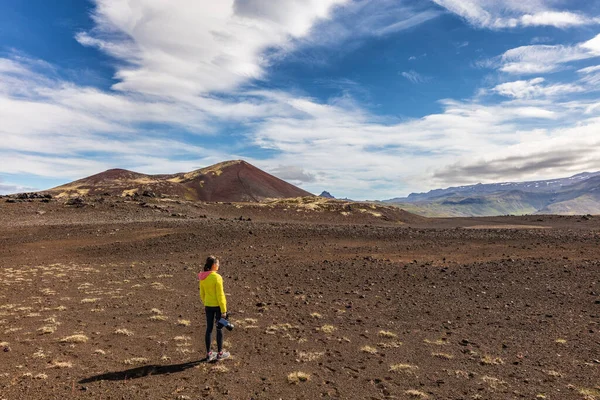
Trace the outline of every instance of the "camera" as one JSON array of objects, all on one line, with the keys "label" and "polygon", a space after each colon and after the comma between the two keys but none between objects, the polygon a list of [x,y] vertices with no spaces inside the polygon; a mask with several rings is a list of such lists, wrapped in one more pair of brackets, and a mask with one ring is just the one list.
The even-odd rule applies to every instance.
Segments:
[{"label": "camera", "polygon": [[224,326],[227,330],[231,331],[234,329],[234,325],[229,322],[228,319],[224,318],[220,318],[218,322],[217,323],[217,329],[222,329]]}]

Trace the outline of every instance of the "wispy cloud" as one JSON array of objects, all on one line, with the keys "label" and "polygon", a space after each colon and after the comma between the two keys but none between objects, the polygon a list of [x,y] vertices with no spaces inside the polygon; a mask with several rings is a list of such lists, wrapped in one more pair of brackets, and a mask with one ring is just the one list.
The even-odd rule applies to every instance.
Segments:
[{"label": "wispy cloud", "polygon": [[576,61],[600,57],[600,34],[587,41],[572,45],[535,45],[523,46],[506,51],[495,63],[492,59],[489,64],[492,66],[499,66],[500,71],[512,74],[536,74],[554,72],[564,68],[566,64]]},{"label": "wispy cloud", "polygon": [[432,0],[437,4],[467,20],[471,25],[481,28],[499,29],[538,26],[550,26],[558,28],[566,28],[600,23],[600,19],[594,16],[588,16],[580,12],[559,10],[552,8],[551,4],[557,1],[541,0],[520,1],[510,0]]},{"label": "wispy cloud", "polygon": [[417,72],[413,70],[408,70],[410,71],[404,71],[400,73],[402,76],[411,82],[416,84],[428,82],[431,78],[420,74]]},{"label": "wispy cloud", "polygon": [[544,85],[545,79],[540,77],[529,80],[522,80],[503,83],[495,86],[492,91],[504,96],[520,99],[543,97],[553,97],[566,95],[574,93],[579,93],[595,89],[590,87],[585,87],[576,83],[556,84]]}]

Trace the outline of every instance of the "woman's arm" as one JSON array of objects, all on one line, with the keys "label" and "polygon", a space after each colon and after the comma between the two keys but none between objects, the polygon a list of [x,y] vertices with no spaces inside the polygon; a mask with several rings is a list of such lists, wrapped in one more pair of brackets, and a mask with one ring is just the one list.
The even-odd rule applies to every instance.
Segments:
[{"label": "woman's arm", "polygon": [[228,313],[227,312],[227,305],[226,298],[223,287],[223,280],[221,276],[217,275],[216,287],[216,291],[217,299],[222,314]]},{"label": "woman's arm", "polygon": [[203,282],[199,281],[199,285],[200,297],[202,304],[205,304],[205,293],[202,287],[202,283]]}]

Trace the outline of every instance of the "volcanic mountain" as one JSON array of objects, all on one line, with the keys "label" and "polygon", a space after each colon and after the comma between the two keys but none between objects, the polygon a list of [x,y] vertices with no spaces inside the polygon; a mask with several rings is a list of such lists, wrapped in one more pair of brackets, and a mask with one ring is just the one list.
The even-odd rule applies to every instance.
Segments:
[{"label": "volcanic mountain", "polygon": [[220,163],[190,172],[167,175],[148,175],[122,169],[113,169],[45,191],[58,197],[68,197],[86,195],[97,195],[106,194],[123,196],[141,194],[145,191],[170,197],[177,197],[189,200],[233,202],[256,202],[269,198],[284,198],[312,196],[312,194],[263,171],[242,160],[235,160]]}]

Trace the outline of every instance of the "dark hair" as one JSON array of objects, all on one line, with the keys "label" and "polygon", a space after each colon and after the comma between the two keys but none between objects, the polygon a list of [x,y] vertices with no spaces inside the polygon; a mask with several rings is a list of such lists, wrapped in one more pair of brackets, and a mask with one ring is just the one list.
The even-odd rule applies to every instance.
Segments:
[{"label": "dark hair", "polygon": [[209,256],[206,261],[204,267],[204,271],[210,271],[213,265],[218,262],[218,259],[214,256]]}]

